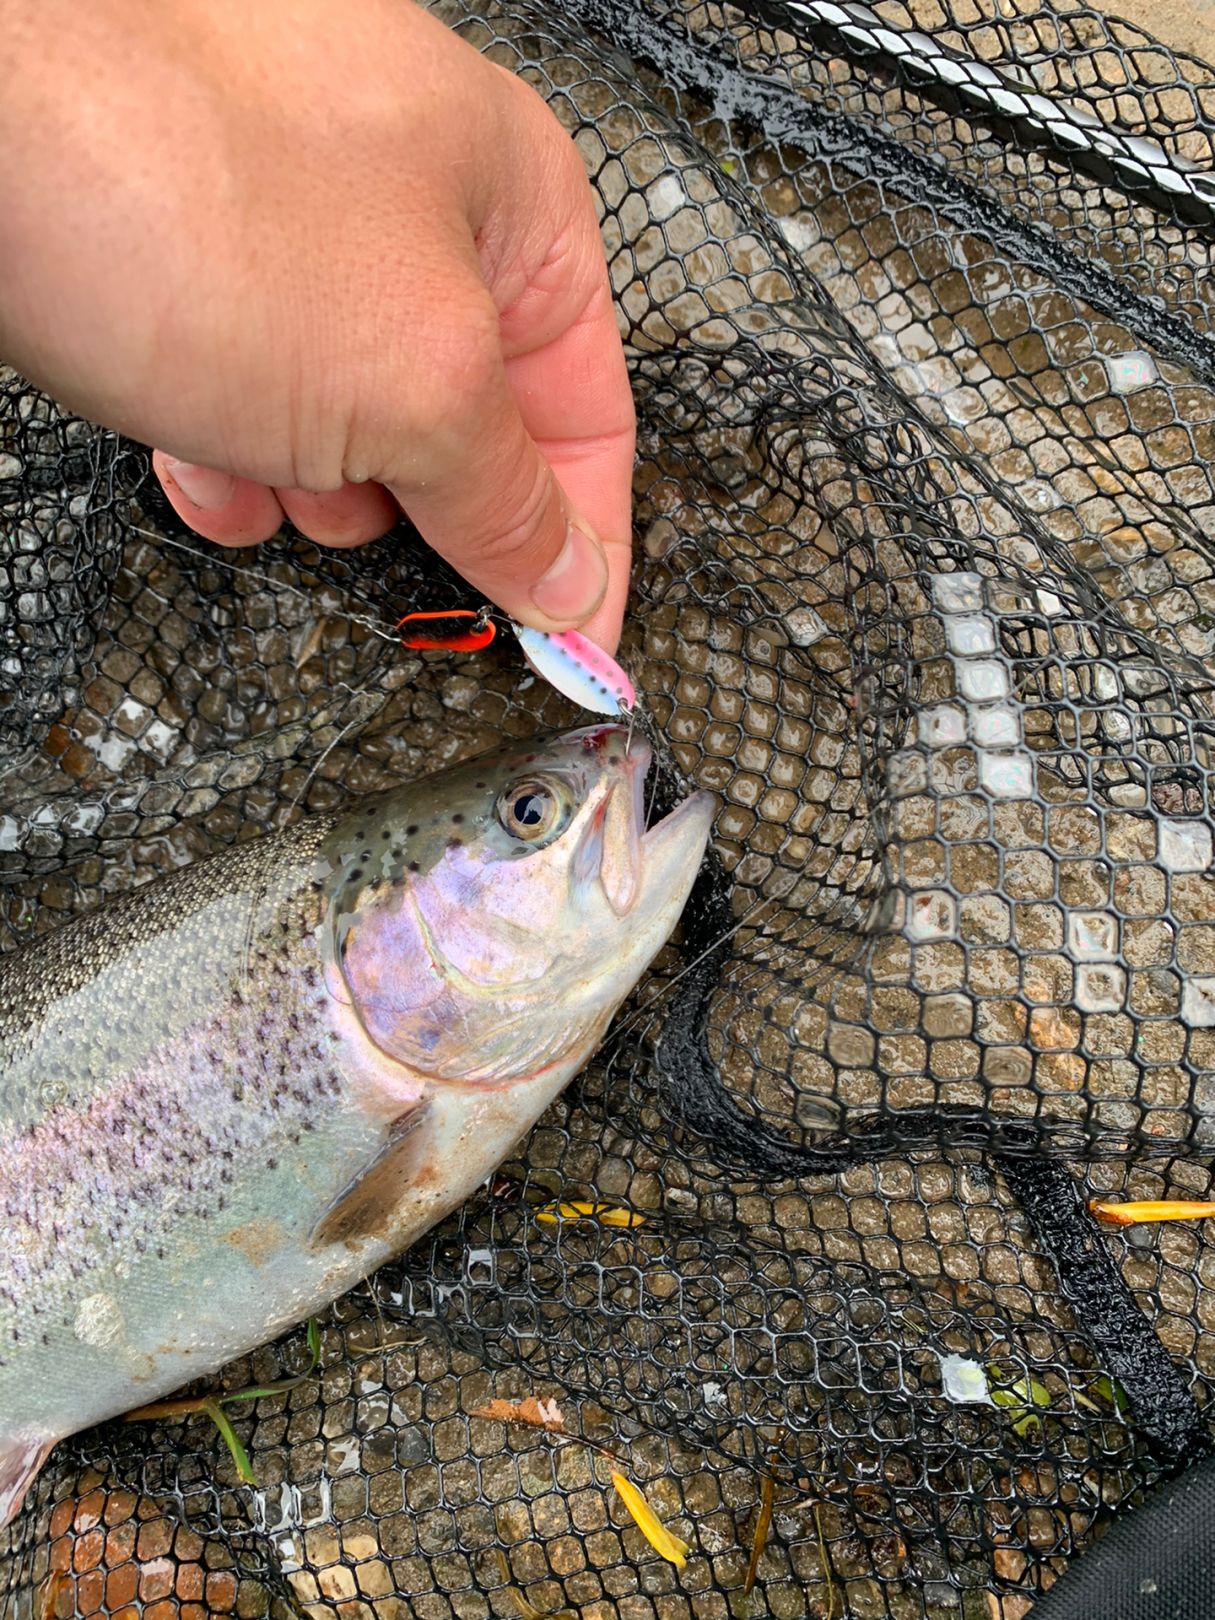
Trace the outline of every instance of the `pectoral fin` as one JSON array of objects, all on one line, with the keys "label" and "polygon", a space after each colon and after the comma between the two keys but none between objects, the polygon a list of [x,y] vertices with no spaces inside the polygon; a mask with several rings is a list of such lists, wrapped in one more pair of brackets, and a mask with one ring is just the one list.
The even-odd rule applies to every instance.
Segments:
[{"label": "pectoral fin", "polygon": [[56,1443],[55,1441],[6,1441],[0,1438],[0,1530],[8,1525],[20,1510],[26,1494]]},{"label": "pectoral fin", "polygon": [[426,1152],[426,1134],[423,1129],[430,1107],[425,1101],[393,1122],[387,1143],[322,1216],[311,1234],[310,1245],[313,1249],[340,1242],[354,1244],[366,1238],[387,1236],[394,1224],[402,1198],[422,1167]]}]

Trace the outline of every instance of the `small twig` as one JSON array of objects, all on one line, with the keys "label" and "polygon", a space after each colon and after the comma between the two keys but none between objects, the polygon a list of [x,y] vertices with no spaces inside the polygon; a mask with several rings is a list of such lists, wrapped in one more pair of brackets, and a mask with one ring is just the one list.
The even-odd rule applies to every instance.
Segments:
[{"label": "small twig", "polygon": [[1088,1210],[1096,1219],[1104,1224],[1116,1226],[1210,1218],[1215,1217],[1215,1202],[1199,1200],[1150,1200],[1117,1202],[1101,1198],[1095,1198],[1088,1201]]},{"label": "small twig", "polygon": [[820,1506],[816,1504],[813,1511],[821,1565],[827,1589],[827,1613],[824,1620],[833,1620],[835,1601],[835,1589],[820,1516]]},{"label": "small twig", "polygon": [[125,1414],[122,1422],[170,1420],[198,1415],[210,1417],[227,1446],[239,1478],[252,1486],[256,1481],[248,1456],[225,1411],[225,1405],[275,1396],[289,1392],[310,1377],[319,1363],[321,1348],[320,1329],[315,1317],[308,1322],[307,1336],[310,1358],[309,1366],[299,1374],[267,1385],[253,1386],[237,1391],[191,1398],[181,1398],[145,1405]]},{"label": "small twig", "polygon": [[761,1500],[754,1533],[748,1565],[743,1587],[743,1596],[749,1596],[756,1583],[759,1561],[767,1542],[773,1511],[775,1485],[771,1475],[764,1475],[761,1487]]}]

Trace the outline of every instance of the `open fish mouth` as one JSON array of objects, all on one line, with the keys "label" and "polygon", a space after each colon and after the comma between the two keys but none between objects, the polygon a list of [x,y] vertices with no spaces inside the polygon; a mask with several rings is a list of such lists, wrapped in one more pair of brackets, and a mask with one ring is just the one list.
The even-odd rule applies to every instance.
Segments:
[{"label": "open fish mouth", "polygon": [[638,781],[644,800],[639,810],[638,823],[646,836],[681,809],[696,792],[679,780],[673,767],[665,760],[655,754],[649,743],[635,735],[632,741],[630,753],[645,749],[645,768]]},{"label": "open fish mouth", "polygon": [[625,748],[620,764],[628,771],[632,789],[631,806],[639,836],[646,836],[696,795],[677,775],[669,761],[657,755],[638,725],[608,722],[587,730],[583,735],[584,746],[595,751],[622,740]]},{"label": "open fish mouth", "polygon": [[660,793],[661,780],[668,774],[658,767],[650,742],[617,725],[588,731],[583,742],[588,749],[601,750],[624,740],[624,750],[614,762],[615,768],[582,831],[578,865],[584,875],[596,874],[613,912],[619,919],[629,914],[638,900],[649,868],[668,860],[670,847],[684,839],[684,822],[704,823],[712,797],[702,792],[680,794],[673,788]]}]

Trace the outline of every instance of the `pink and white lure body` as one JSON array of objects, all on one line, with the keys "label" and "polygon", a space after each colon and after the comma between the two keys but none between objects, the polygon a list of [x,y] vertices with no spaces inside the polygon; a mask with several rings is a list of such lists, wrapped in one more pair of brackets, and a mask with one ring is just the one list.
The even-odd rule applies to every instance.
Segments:
[{"label": "pink and white lure body", "polygon": [[612,657],[578,631],[547,633],[511,621],[512,628],[533,668],[558,691],[589,712],[612,717],[630,714],[635,704],[635,690],[629,678]]}]

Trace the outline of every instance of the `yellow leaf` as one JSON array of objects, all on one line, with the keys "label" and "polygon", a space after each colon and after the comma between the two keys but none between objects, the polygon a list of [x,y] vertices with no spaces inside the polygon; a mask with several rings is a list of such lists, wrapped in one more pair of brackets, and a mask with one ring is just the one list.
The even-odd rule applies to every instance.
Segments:
[{"label": "yellow leaf", "polygon": [[535,1216],[537,1221],[547,1224],[554,1224],[562,1220],[575,1220],[583,1218],[595,1218],[602,1224],[612,1227],[629,1228],[644,1224],[646,1217],[623,1208],[601,1203],[574,1201],[555,1203],[544,1207]]},{"label": "yellow leaf", "polygon": [[576,1219],[593,1214],[597,1206],[591,1203],[571,1202],[556,1202],[537,1212],[536,1220],[548,1224],[554,1224],[563,1219]]},{"label": "yellow leaf", "polygon": [[633,1228],[645,1223],[646,1216],[622,1208],[601,1206],[597,1213],[597,1218],[601,1224],[611,1227],[628,1228]]},{"label": "yellow leaf", "polygon": [[1088,1208],[1095,1218],[1106,1224],[1123,1226],[1147,1222],[1160,1222],[1215,1217],[1215,1203],[1189,1200],[1137,1201],[1119,1202],[1096,1198],[1089,1201]]},{"label": "yellow leaf", "polygon": [[754,1533],[751,1551],[743,1587],[743,1596],[749,1596],[756,1583],[759,1560],[767,1542],[774,1507],[774,1482],[770,1476],[764,1476],[761,1486],[761,1502]]},{"label": "yellow leaf", "polygon": [[690,1549],[688,1544],[668,1530],[661,1522],[641,1491],[620,1472],[612,1471],[611,1481],[628,1511],[649,1543],[659,1555],[682,1570]]}]

